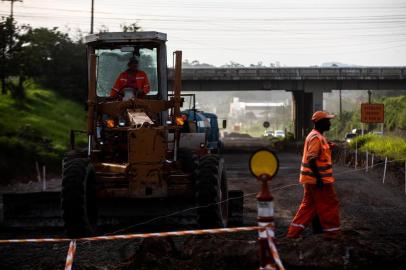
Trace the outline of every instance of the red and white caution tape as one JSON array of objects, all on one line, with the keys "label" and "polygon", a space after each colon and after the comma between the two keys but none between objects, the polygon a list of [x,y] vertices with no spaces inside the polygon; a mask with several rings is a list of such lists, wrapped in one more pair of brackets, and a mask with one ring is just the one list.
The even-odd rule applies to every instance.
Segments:
[{"label": "red and white caution tape", "polygon": [[259,226],[252,226],[250,227],[246,227],[226,228],[214,229],[192,230],[181,231],[167,232],[154,233],[132,234],[122,235],[102,236],[82,238],[78,239],[79,240],[93,241],[108,240],[128,239],[141,238],[155,238],[173,236],[199,235],[206,234],[212,234],[231,233],[249,231],[253,231],[263,229]]},{"label": "red and white caution tape", "polygon": [[47,243],[64,242],[68,242],[72,240],[73,239],[65,238],[44,238],[40,239],[12,239],[6,240],[0,239],[0,244],[9,243]]},{"label": "red and white caution tape", "polygon": [[267,226],[254,226],[246,227],[224,228],[214,229],[192,230],[179,231],[171,232],[149,233],[134,234],[120,235],[102,236],[81,238],[77,239],[61,238],[26,239],[18,239],[0,240],[0,244],[3,243],[45,243],[66,242],[70,241],[68,252],[66,260],[65,270],[71,270],[76,249],[76,241],[96,241],[109,240],[130,239],[141,238],[139,239],[152,238],[156,238],[172,236],[200,235],[207,234],[214,234],[229,233],[253,231],[259,230],[262,234],[265,230],[267,236],[270,249],[276,263],[280,270],[285,270],[283,266],[278,253],[272,239],[273,233],[272,224],[267,224]]},{"label": "red and white caution tape", "polygon": [[[195,230],[191,230],[168,232],[152,233],[132,234],[120,235],[102,236],[90,237],[75,239],[77,241],[90,241],[113,240],[123,239],[146,238],[155,238],[171,236],[201,235],[204,234],[212,234],[231,233],[248,231],[263,230],[263,228],[259,226],[253,226],[249,227],[243,227],[227,228],[211,229]],[[20,239],[0,240],[0,244],[3,243],[39,243],[62,242],[68,242],[74,240],[67,238],[45,238],[41,239]]]},{"label": "red and white caution tape", "polygon": [[273,238],[267,229],[267,234],[268,244],[270,248],[270,250],[275,262],[278,267],[279,270],[285,270],[285,269],[279,256],[279,254],[273,241]]},{"label": "red and white caution tape", "polygon": [[66,260],[65,269],[66,270],[70,270],[72,269],[73,261],[76,250],[76,240],[72,240],[70,243]]}]

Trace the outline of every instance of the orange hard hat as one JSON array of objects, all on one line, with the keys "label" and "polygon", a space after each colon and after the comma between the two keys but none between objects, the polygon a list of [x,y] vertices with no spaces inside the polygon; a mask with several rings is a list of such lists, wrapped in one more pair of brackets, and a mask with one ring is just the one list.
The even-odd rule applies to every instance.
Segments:
[{"label": "orange hard hat", "polygon": [[335,115],[331,114],[327,113],[329,112],[323,111],[316,111],[313,115],[311,120],[314,122],[318,122],[319,120],[327,118],[328,119],[336,118],[335,117]]}]

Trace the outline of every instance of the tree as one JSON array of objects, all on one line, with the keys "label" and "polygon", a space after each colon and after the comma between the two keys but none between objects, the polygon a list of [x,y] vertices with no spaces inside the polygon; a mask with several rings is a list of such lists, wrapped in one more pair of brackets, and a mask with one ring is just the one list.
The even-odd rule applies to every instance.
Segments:
[{"label": "tree", "polygon": [[120,27],[122,28],[123,32],[136,32],[140,30],[142,28],[135,22],[128,25],[126,24],[121,24]]},{"label": "tree", "polygon": [[221,66],[221,67],[226,68],[242,68],[245,66],[241,64],[233,61],[230,61],[230,62]]},{"label": "tree", "polygon": [[7,17],[5,20],[2,16],[2,20],[0,23],[0,33],[1,49],[0,47],[1,59],[0,63],[1,65],[1,71],[0,69],[1,75],[2,93],[3,95],[7,93],[6,82],[7,73],[9,60],[9,55],[14,43],[13,40],[13,34],[16,28],[16,24],[11,17]]},{"label": "tree", "polygon": [[51,29],[43,28],[33,28],[29,26],[22,26],[17,31],[15,37],[15,44],[9,55],[9,64],[8,68],[10,76],[14,76],[18,78],[18,85],[14,86],[10,84],[13,96],[20,99],[24,97],[24,81],[30,77],[44,86],[55,90],[73,99],[81,100],[85,97],[86,79],[86,52],[84,44],[80,41],[74,42],[69,38],[68,34],[60,32],[56,27]]}]

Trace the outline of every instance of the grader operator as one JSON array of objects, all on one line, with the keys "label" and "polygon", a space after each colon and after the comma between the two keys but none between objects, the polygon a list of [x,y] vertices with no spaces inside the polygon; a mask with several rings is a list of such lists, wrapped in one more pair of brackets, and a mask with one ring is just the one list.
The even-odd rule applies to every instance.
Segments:
[{"label": "grader operator", "polygon": [[[181,52],[176,52],[175,78],[172,98],[168,99],[168,86],[166,52],[166,34],[155,32],[135,32],[133,33],[101,33],[86,37],[89,68],[87,129],[88,146],[84,154],[76,150],[74,133],[72,133],[72,149],[64,163],[61,202],[65,227],[70,236],[75,237],[92,234],[96,231],[98,224],[107,224],[135,223],[140,220],[140,216],[151,215],[155,217],[195,206],[202,206],[195,211],[195,218],[201,227],[218,227],[227,226],[228,216],[228,191],[223,158],[207,151],[207,133],[183,134],[180,110],[181,104]],[[192,120],[188,125],[195,125]]]}]

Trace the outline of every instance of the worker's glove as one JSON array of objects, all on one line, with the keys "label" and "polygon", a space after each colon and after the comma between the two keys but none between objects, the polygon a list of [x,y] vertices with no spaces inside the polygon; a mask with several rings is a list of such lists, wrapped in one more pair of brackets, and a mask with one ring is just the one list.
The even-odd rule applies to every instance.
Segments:
[{"label": "worker's glove", "polygon": [[328,144],[331,150],[335,149],[337,146],[336,144],[332,142],[328,142]]},{"label": "worker's glove", "polygon": [[324,184],[321,178],[317,178],[316,183],[317,188],[321,189],[324,185]]}]

